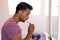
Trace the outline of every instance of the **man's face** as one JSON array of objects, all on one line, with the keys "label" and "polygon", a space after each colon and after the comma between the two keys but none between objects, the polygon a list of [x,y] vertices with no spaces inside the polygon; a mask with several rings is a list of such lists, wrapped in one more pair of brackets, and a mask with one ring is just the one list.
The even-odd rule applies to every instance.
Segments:
[{"label": "man's face", "polygon": [[20,21],[24,22],[29,19],[29,15],[31,10],[29,9],[24,10],[26,11],[22,11],[22,14],[20,18]]}]

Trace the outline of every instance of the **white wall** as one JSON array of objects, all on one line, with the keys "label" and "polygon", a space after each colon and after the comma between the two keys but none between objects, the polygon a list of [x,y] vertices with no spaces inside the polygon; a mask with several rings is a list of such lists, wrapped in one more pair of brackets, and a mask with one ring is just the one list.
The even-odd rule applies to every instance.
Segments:
[{"label": "white wall", "polygon": [[9,14],[8,6],[7,1],[8,0],[0,0],[0,27],[4,21],[9,18],[10,15]]},{"label": "white wall", "polygon": [[59,16],[52,16],[52,23],[51,21],[52,25],[52,29],[50,30],[52,30],[52,34],[53,38],[57,40],[58,38],[58,20]]},{"label": "white wall", "polygon": [[58,10],[59,16],[58,27],[58,40],[60,40],[60,0],[57,1],[59,1],[58,6]]}]

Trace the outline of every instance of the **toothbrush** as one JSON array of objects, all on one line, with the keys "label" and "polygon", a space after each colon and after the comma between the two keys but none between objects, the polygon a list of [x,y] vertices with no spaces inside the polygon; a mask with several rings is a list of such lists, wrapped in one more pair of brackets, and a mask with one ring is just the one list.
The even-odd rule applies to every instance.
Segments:
[{"label": "toothbrush", "polygon": [[27,23],[31,23],[29,22],[27,21]]}]

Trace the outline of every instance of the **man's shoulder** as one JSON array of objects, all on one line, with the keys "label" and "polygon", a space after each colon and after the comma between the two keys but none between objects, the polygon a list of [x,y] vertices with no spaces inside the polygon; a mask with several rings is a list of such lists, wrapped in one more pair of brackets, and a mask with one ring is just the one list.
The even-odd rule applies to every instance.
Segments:
[{"label": "man's shoulder", "polygon": [[4,23],[3,28],[10,27],[14,27],[18,26],[16,23],[9,19]]},{"label": "man's shoulder", "polygon": [[6,30],[13,29],[17,29],[17,25],[11,22],[7,22],[7,23],[3,25],[2,30]]},{"label": "man's shoulder", "polygon": [[14,22],[10,22],[8,19],[4,24],[4,26],[11,25],[15,25],[15,23]]}]

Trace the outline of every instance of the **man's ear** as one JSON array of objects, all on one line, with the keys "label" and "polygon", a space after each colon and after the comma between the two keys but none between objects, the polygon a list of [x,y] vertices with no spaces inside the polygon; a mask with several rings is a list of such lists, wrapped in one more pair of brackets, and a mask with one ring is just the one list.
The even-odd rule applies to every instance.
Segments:
[{"label": "man's ear", "polygon": [[19,15],[22,15],[23,11],[21,10],[18,11]]}]

